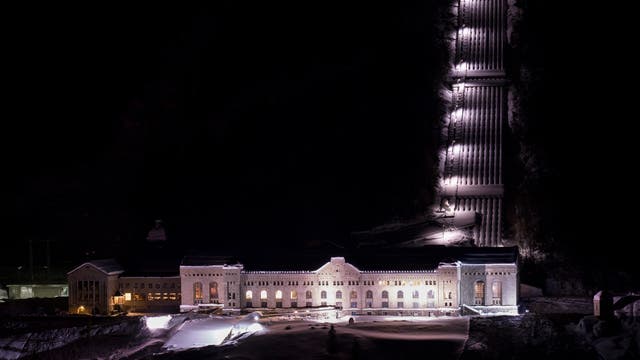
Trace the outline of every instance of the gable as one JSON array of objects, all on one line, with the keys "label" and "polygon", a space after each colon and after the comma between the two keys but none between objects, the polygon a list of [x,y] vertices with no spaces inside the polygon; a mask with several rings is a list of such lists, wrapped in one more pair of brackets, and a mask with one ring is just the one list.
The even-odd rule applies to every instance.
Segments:
[{"label": "gable", "polygon": [[345,262],[344,258],[331,258],[331,261],[326,263],[317,270],[316,269],[316,273],[326,275],[357,275],[361,271],[354,266],[346,262]]}]

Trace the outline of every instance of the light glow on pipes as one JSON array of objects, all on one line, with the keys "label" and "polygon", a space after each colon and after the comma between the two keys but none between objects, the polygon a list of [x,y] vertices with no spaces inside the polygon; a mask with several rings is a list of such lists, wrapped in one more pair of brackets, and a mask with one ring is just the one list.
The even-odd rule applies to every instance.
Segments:
[{"label": "light glow on pipes", "polygon": [[461,231],[457,230],[448,230],[444,232],[443,239],[445,243],[448,243],[454,241],[460,240],[463,236],[464,235]]},{"label": "light glow on pipes", "polygon": [[462,120],[462,112],[463,112],[462,108],[457,108],[459,109],[455,109],[451,114],[451,117],[454,122],[456,122],[460,120]]},{"label": "light glow on pipes", "polygon": [[463,61],[464,62],[460,62],[462,63],[457,64],[455,70],[458,71],[463,71],[467,70],[467,63]]},{"label": "light glow on pipes", "polygon": [[459,32],[461,38],[464,38],[469,36],[471,32],[471,29],[467,27],[464,27],[460,29]]},{"label": "light glow on pipes", "polygon": [[460,150],[460,145],[458,144],[454,145],[449,147],[449,152],[455,155],[459,154]]}]

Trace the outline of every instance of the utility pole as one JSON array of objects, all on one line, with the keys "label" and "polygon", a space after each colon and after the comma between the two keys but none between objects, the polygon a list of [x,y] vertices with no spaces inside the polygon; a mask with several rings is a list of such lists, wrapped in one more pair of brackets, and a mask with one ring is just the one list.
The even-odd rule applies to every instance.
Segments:
[{"label": "utility pole", "polygon": [[46,272],[47,282],[49,279],[51,265],[50,248],[50,240],[48,237],[46,240]]},{"label": "utility pole", "polygon": [[34,278],[33,263],[33,240],[31,239],[29,239],[29,265],[30,279],[33,283]]}]

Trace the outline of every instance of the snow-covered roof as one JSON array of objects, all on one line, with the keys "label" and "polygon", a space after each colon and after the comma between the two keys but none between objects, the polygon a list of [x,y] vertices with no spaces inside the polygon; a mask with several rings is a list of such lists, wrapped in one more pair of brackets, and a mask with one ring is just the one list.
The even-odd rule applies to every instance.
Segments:
[{"label": "snow-covered roof", "polygon": [[88,265],[92,266],[98,270],[108,275],[122,274],[124,270],[118,262],[114,259],[101,259],[99,260],[93,260],[86,262],[75,268],[67,273],[68,274],[72,273],[85,266]]}]

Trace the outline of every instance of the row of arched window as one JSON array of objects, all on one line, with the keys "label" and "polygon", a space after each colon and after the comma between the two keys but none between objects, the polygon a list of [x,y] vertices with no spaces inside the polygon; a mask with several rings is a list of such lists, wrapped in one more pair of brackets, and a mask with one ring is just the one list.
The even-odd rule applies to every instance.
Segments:
[{"label": "row of arched window", "polygon": [[[476,281],[474,288],[474,293],[475,303],[479,305],[484,304],[485,284],[483,281]],[[492,299],[493,304],[500,304],[502,297],[502,287],[501,282],[496,281],[492,283]],[[219,298],[218,283],[212,281],[209,285],[209,298],[212,300]],[[194,285],[194,300],[203,300],[203,284],[197,281]],[[373,299],[373,290],[367,290],[364,297],[368,299]],[[244,297],[248,300],[253,298],[253,291],[247,290]],[[283,299],[283,293],[278,289],[275,293],[275,299]],[[298,295],[296,290],[292,290],[290,293],[290,299],[297,299]],[[305,299],[312,299],[313,295],[311,290],[307,290],[305,293]],[[339,289],[335,294],[335,299],[343,299],[343,293]],[[389,299],[389,292],[385,290],[381,292],[381,298],[385,299]],[[404,299],[404,292],[400,289],[396,294],[396,298],[400,299]],[[357,299],[358,295],[356,291],[351,291],[349,295],[349,299]],[[260,299],[267,299],[267,291],[263,289],[260,293]],[[419,298],[419,291],[415,290],[411,292],[411,297],[415,299]],[[434,290],[427,290],[427,298],[435,298]],[[323,290],[320,294],[321,299],[327,299],[327,291]],[[452,299],[452,293],[449,292],[447,298]]]},{"label": "row of arched window", "polygon": [[[474,287],[474,304],[479,305],[485,305],[485,283],[482,281],[476,281]],[[494,281],[492,284],[492,305],[502,305],[502,283],[499,281]]]},{"label": "row of arched window", "polygon": [[[253,291],[248,289],[245,293],[245,299],[249,300],[253,298]],[[364,297],[368,299],[373,299],[373,290],[367,290]],[[275,293],[275,299],[283,299],[283,293],[281,290],[277,290]],[[359,294],[355,291],[351,291],[349,294],[349,299],[357,299]],[[313,294],[311,290],[307,290],[305,293],[305,299],[313,299]],[[260,290],[260,299],[267,299],[267,290]],[[290,299],[297,299],[298,295],[296,290],[292,290],[290,293]],[[389,298],[389,292],[385,290],[381,292],[381,296],[384,300]],[[339,290],[335,294],[335,299],[343,299],[343,292]],[[411,297],[415,299],[419,298],[419,292],[416,290],[411,292]],[[320,299],[327,299],[327,291],[324,290],[320,292]],[[427,298],[435,298],[434,290],[429,290],[427,293]],[[400,299],[404,298],[404,291],[397,291],[396,297]],[[448,298],[451,298],[452,294],[450,291]]]}]

